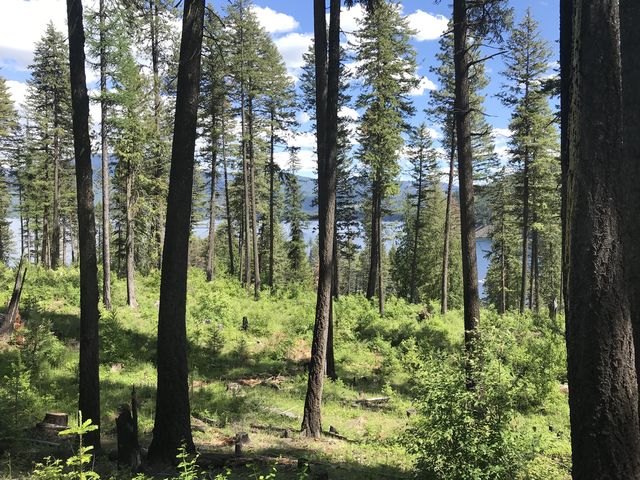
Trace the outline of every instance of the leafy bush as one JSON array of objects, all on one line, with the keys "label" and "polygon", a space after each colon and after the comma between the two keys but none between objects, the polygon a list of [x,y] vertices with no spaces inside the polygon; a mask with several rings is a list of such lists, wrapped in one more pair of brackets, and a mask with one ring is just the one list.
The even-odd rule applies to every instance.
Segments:
[{"label": "leafy bush", "polygon": [[417,419],[408,429],[404,442],[409,452],[417,456],[417,467],[424,479],[443,480],[510,480],[516,477],[524,462],[524,455],[519,446],[518,439],[510,427],[510,422],[514,414],[508,379],[501,375],[496,365],[485,363],[481,371],[475,375],[476,386],[474,390],[467,390],[465,370],[461,359],[433,356],[419,374],[415,395],[415,405],[418,412]]}]

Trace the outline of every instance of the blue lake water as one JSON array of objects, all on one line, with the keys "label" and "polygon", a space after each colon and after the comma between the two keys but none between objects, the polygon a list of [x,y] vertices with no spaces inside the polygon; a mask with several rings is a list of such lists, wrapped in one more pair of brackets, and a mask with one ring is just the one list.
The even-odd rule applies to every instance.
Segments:
[{"label": "blue lake water", "polygon": [[[480,297],[484,296],[484,291],[483,287],[489,265],[489,261],[487,257],[491,247],[491,243],[489,239],[485,238],[479,238],[476,242],[476,250],[478,270]],[[385,244],[387,248],[391,247],[401,226],[399,222],[384,222],[384,227],[386,239]],[[11,259],[15,263],[19,249],[19,219],[11,219],[10,223],[13,236],[14,248],[14,254]],[[310,221],[304,231],[304,239],[307,244],[311,244],[317,235],[318,229],[317,221]],[[197,237],[202,238],[206,237],[208,230],[208,224],[205,222],[196,225],[194,232]],[[359,245],[363,245],[364,232],[355,240]],[[283,226],[286,234],[288,229],[286,224]]]}]

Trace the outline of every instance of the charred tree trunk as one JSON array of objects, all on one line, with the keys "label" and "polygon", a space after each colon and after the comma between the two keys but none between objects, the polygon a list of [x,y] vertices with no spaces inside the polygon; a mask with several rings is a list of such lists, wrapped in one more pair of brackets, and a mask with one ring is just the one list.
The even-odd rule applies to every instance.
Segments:
[{"label": "charred tree trunk", "polygon": [[332,289],[334,226],[336,187],[337,141],[337,122],[340,52],[340,0],[330,0],[329,42],[327,36],[324,0],[314,0],[314,37],[316,84],[316,108],[318,164],[319,234],[319,273],[316,312],[307,390],[305,401],[302,431],[306,436],[317,438],[322,434],[321,415],[321,407],[328,332],[332,303]]},{"label": "charred tree trunk", "polygon": [[566,276],[568,267],[567,262],[567,250],[568,246],[567,235],[567,192],[569,161],[569,112],[571,103],[572,77],[573,21],[573,0],[560,0],[560,75],[561,79],[560,84],[560,136],[561,158],[561,211],[562,231],[561,280],[560,311],[564,311],[566,303]]},{"label": "charred tree trunk", "polygon": [[107,87],[106,71],[107,63],[105,45],[106,40],[105,13],[104,0],[100,0],[99,12],[100,44],[100,86],[101,98],[100,102],[101,108],[101,156],[102,178],[102,202],[103,206],[102,215],[103,230],[102,247],[103,281],[103,302],[104,306],[107,310],[111,310],[111,292],[110,288],[111,276],[111,266],[110,243],[111,232],[110,217],[110,176],[107,133],[107,99],[106,101]]},{"label": "charred tree trunk", "polygon": [[[80,257],[80,345],[79,368],[79,407],[84,419],[91,419],[93,423],[100,426],[99,340],[98,330],[99,326],[99,292],[97,274],[97,264],[93,184],[93,175],[91,161],[91,147],[89,131],[89,100],[86,88],[83,15],[81,0],[67,0],[71,97],[72,102],[77,201],[79,247]],[[96,449],[100,449],[100,429],[86,434],[85,441]]]},{"label": "charred tree trunk", "polygon": [[186,304],[188,257],[192,198],[198,100],[201,74],[201,53],[205,0],[185,0],[179,63],[175,117],[165,235],[163,253],[158,330],[157,393],[153,439],[149,448],[149,460],[166,463],[174,462],[177,450],[182,443],[190,453],[195,450],[191,434],[188,380],[186,325]]},{"label": "charred tree trunk", "polygon": [[640,43],[640,32],[637,25],[632,23],[640,21],[640,4],[627,0],[620,0],[623,102],[623,106],[624,164],[620,171],[619,186],[621,190],[620,198],[626,201],[623,205],[624,259],[626,284],[630,289],[631,310],[634,333],[635,349],[636,373],[640,375],[640,263],[640,245],[638,241],[640,234],[640,226],[637,215],[640,207],[640,188],[638,181],[640,170],[640,114],[637,110],[640,94],[638,87],[640,80],[640,59],[637,54]]},{"label": "charred tree trunk", "polygon": [[[480,314],[480,302],[478,286],[475,228],[474,193],[473,176],[473,164],[471,140],[471,119],[470,96],[469,69],[471,62],[468,40],[468,29],[467,4],[466,0],[453,0],[454,42],[456,139],[457,147],[460,205],[463,281],[465,348],[468,355],[472,355]],[[471,378],[467,378],[468,387],[472,386]]]},{"label": "charred tree trunk", "polygon": [[441,314],[446,314],[448,310],[448,287],[450,247],[451,218],[452,202],[452,190],[454,175],[455,153],[456,148],[455,133],[455,126],[452,121],[450,138],[449,169],[446,202],[446,207],[444,233],[444,240],[442,264],[441,293]]},{"label": "charred tree trunk", "polygon": [[640,478],[640,428],[638,416],[638,392],[630,304],[623,271],[624,260],[620,242],[625,218],[617,189],[623,150],[623,124],[618,3],[605,0],[575,0],[573,4],[572,98],[569,119],[569,160],[567,182],[567,275],[566,330],[573,470],[574,479],[611,478]]}]

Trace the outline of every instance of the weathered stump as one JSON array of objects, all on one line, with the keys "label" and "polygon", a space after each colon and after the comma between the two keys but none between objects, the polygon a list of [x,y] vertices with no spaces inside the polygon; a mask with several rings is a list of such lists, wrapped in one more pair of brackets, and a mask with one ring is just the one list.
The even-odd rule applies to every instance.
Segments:
[{"label": "weathered stump", "polygon": [[244,432],[237,432],[234,439],[235,449],[235,456],[241,456],[243,452],[244,446],[250,442],[248,433]]},{"label": "weathered stump", "polygon": [[141,453],[138,438],[137,413],[137,400],[135,386],[132,391],[131,403],[131,407],[127,404],[123,404],[119,410],[119,414],[116,420],[117,443],[118,453],[117,457],[118,469],[126,465],[134,472],[139,471],[141,464]]}]

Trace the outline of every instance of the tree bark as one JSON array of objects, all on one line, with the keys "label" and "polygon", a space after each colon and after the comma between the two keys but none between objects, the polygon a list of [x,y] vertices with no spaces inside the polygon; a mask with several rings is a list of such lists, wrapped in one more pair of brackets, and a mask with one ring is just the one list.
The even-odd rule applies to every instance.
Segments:
[{"label": "tree bark", "polygon": [[640,32],[634,22],[640,21],[640,4],[627,0],[620,0],[622,81],[623,89],[623,122],[624,148],[623,152],[624,164],[620,171],[619,188],[621,189],[620,198],[625,202],[623,206],[624,260],[626,284],[630,289],[631,310],[634,333],[636,372],[640,375],[640,263],[640,246],[637,241],[640,236],[640,226],[637,215],[640,207],[640,189],[638,182],[640,171],[640,114],[637,110],[640,94],[638,87],[640,80],[640,60],[637,53],[640,42]]},{"label": "tree bark", "polygon": [[527,266],[529,251],[529,176],[528,172],[529,168],[529,161],[528,156],[525,152],[523,180],[523,190],[522,197],[523,207],[522,230],[522,243],[521,266],[521,277],[520,300],[519,308],[521,315],[524,311],[526,306],[527,275]]},{"label": "tree bark", "polygon": [[255,179],[255,170],[254,141],[253,122],[254,118],[253,107],[253,98],[249,95],[248,102],[248,107],[249,147],[249,163],[250,185],[251,211],[251,222],[252,240],[253,258],[254,280],[254,300],[258,300],[260,295],[260,271],[257,224],[257,205]]},{"label": "tree bark", "polygon": [[274,149],[275,138],[274,127],[274,112],[272,108],[270,115],[270,151],[269,174],[269,286],[273,291],[274,283],[274,231],[275,223],[274,212],[275,194],[274,190],[275,186],[275,172]]},{"label": "tree bark", "polygon": [[469,78],[469,68],[471,61],[468,42],[468,29],[467,6],[466,0],[453,0],[455,88],[455,106],[460,204],[463,283],[465,347],[468,355],[472,354],[478,324],[480,317],[480,301],[478,287],[475,228],[474,194],[473,175],[473,164],[471,140],[471,113],[469,93],[470,89]]},{"label": "tree bark", "polygon": [[100,102],[101,108],[101,155],[102,177],[102,202],[103,206],[102,215],[103,230],[102,247],[103,283],[103,302],[104,306],[107,310],[111,310],[111,291],[110,287],[111,277],[111,267],[110,244],[111,231],[110,220],[110,175],[107,132],[107,103],[106,98],[107,90],[105,41],[106,43],[105,20],[106,13],[105,11],[104,0],[100,0],[99,10],[100,46],[100,86],[101,98]]},{"label": "tree bark", "polygon": [[572,78],[573,20],[573,0],[560,0],[560,75],[561,79],[560,88],[560,132],[561,164],[561,210],[562,232],[561,279],[560,311],[563,311],[566,304],[567,256],[568,243],[567,238],[567,192],[569,161],[569,113],[571,102]]},{"label": "tree bark", "polygon": [[453,118],[452,119],[450,138],[449,167],[448,183],[447,188],[446,206],[444,236],[443,254],[442,265],[441,292],[441,315],[447,314],[448,309],[448,288],[450,245],[452,193],[454,174],[455,157],[456,145],[455,126]]},{"label": "tree bark", "polygon": [[208,236],[207,253],[206,276],[207,281],[210,282],[213,280],[215,271],[215,232],[216,210],[216,185],[217,179],[216,175],[217,163],[217,154],[218,156],[216,141],[213,134],[213,129],[215,128],[216,114],[214,110],[211,117],[212,119],[212,136],[211,140],[212,144],[211,155],[211,169],[210,173],[211,181],[211,186],[209,208],[209,221]]},{"label": "tree bark", "polygon": [[186,326],[186,305],[188,258],[191,215],[198,98],[201,73],[201,54],[205,0],[185,0],[179,63],[175,117],[166,222],[162,266],[157,351],[157,371],[158,375],[155,420],[152,440],[148,454],[149,460],[164,463],[174,462],[177,450],[183,442],[189,452],[195,451],[190,426]]},{"label": "tree bark", "polygon": [[127,175],[125,183],[126,219],[126,237],[125,241],[126,267],[127,299],[127,304],[132,308],[137,308],[138,304],[135,291],[135,221],[133,211],[133,172],[130,162],[128,162],[127,169]]},{"label": "tree bark", "polygon": [[414,237],[412,258],[410,286],[410,302],[415,303],[418,301],[416,293],[416,275],[418,251],[419,234],[421,223],[422,192],[423,174],[423,164],[420,158],[418,177],[418,191],[417,198],[416,215],[414,225]]},{"label": "tree bark", "polygon": [[233,240],[231,212],[229,189],[228,184],[228,173],[226,151],[226,130],[225,113],[223,109],[222,116],[222,153],[224,181],[225,203],[227,226],[227,237],[229,257],[229,272],[232,277],[235,273]]},{"label": "tree bark", "polygon": [[331,0],[327,66],[327,36],[324,0],[314,0],[314,38],[316,81],[316,107],[318,166],[319,234],[319,273],[316,311],[307,391],[305,401],[302,431],[306,436],[318,438],[322,435],[321,408],[328,331],[332,300],[332,289],[334,226],[336,187],[337,140],[337,120],[340,52],[340,0]]},{"label": "tree bark", "polygon": [[380,249],[378,244],[380,237],[378,229],[380,225],[378,219],[381,214],[380,212],[381,182],[377,173],[372,190],[371,230],[370,241],[370,259],[369,274],[367,286],[366,298],[370,300],[374,297],[378,281],[378,274],[380,270],[380,256],[379,258]]},{"label": "tree bark", "polygon": [[573,479],[613,478],[640,479],[640,428],[638,416],[638,394],[631,315],[627,287],[624,276],[620,218],[624,218],[617,190],[617,184],[621,165],[623,127],[619,27],[617,2],[606,0],[575,0],[573,4],[572,98],[569,119],[569,154],[567,197],[567,325],[566,330],[573,470]]},{"label": "tree bark", "polygon": [[[84,419],[91,419],[93,424],[100,425],[99,340],[98,330],[99,326],[99,293],[97,274],[97,264],[93,184],[93,175],[91,161],[91,148],[89,130],[89,100],[86,88],[83,15],[81,0],[67,0],[70,74],[77,196],[78,230],[80,258],[80,344],[79,367],[79,407]],[[96,449],[100,449],[100,429],[85,434],[85,442]]]}]

